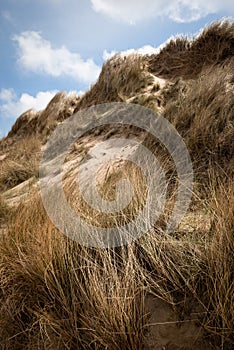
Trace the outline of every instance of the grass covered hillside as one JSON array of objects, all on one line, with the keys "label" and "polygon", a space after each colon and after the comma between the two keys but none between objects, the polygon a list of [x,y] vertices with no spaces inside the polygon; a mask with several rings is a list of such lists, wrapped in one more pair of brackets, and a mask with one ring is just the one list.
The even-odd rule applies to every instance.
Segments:
[{"label": "grass covered hillside", "polygon": [[[82,97],[58,93],[42,112],[27,111],[19,117],[6,138],[0,140],[0,341],[2,350],[56,350],[92,349],[97,350],[194,350],[213,349],[232,350],[234,345],[234,173],[234,23],[228,19],[213,24],[206,28],[193,40],[181,37],[168,41],[158,54],[142,56],[138,55],[125,56],[118,54],[104,64],[98,80]],[[143,174],[131,162],[111,161],[97,175],[101,196],[107,201],[114,201],[118,180],[129,179],[134,190],[134,201],[127,208],[112,216],[94,211],[84,201],[77,185],[77,168],[95,145],[115,137],[123,137],[129,141],[137,139],[156,156],[165,172],[168,185],[165,208],[153,228],[133,242],[118,247],[96,248],[88,247],[68,238],[55,227],[44,208],[38,183],[40,158],[50,135],[72,115],[94,105],[109,102],[121,102],[143,106],[160,114],[174,126],[183,139],[190,155],[194,174],[192,198],[189,209],[178,227],[171,232],[165,230],[175,202],[178,179],[172,157],[164,146],[150,134],[135,126],[119,124],[102,125],[86,133],[70,147],[64,166],[63,182],[65,195],[74,212],[89,223],[101,227],[116,227],[121,233],[121,226],[135,218],[139,210],[144,206],[146,194],[150,196]]]}]

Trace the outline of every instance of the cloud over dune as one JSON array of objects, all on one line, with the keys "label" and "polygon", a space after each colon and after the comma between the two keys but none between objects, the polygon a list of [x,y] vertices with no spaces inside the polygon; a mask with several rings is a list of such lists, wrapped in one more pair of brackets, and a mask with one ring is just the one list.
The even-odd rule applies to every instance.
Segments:
[{"label": "cloud over dune", "polygon": [[33,31],[26,31],[19,35],[15,35],[13,39],[17,44],[18,62],[23,69],[35,73],[43,73],[54,77],[67,76],[71,77],[75,80],[90,84],[96,80],[100,72],[100,67],[91,59],[85,60],[81,58],[80,54],[71,52],[64,46],[57,48],[53,48],[51,43],[43,38],[40,33]]}]

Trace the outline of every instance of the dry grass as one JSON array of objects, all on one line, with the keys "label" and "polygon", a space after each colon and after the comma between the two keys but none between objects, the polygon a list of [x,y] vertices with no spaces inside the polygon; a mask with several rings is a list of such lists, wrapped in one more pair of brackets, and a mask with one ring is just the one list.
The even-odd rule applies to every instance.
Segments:
[{"label": "dry grass", "polygon": [[147,59],[143,56],[133,54],[126,57],[124,57],[117,55],[112,58],[103,65],[101,73],[97,82],[81,99],[76,108],[75,111],[102,103],[113,102],[125,102],[126,99],[131,97],[147,88],[147,86],[153,83],[153,79],[147,71]]},{"label": "dry grass", "polygon": [[208,178],[208,169],[215,166],[217,174],[226,173],[230,175],[232,173],[234,164],[233,162],[234,146],[232,141],[234,134],[234,117],[233,113],[234,107],[234,101],[233,96],[234,92],[233,85],[234,78],[233,71],[233,62],[231,62],[224,67],[208,68],[204,70],[202,75],[198,79],[185,82],[180,80],[176,84],[169,88],[165,89],[165,106],[164,115],[175,127],[180,134],[184,139],[193,162],[196,175],[200,180],[204,181],[204,178]]},{"label": "dry grass", "polygon": [[[73,114],[75,108],[80,99],[80,97],[74,94],[66,95],[65,92],[58,92],[52,99],[44,110],[37,112],[34,110],[29,110],[22,114],[16,121],[8,134],[9,138],[13,138],[17,141],[23,137],[27,138],[29,134],[39,139],[43,142],[45,142],[47,138],[51,133],[57,125],[59,121],[60,122],[69,117]],[[4,141],[10,141],[7,139]],[[1,147],[1,141],[0,146]]]},{"label": "dry grass", "polygon": [[[233,186],[229,178],[225,184],[218,182],[214,174],[210,179],[209,198],[206,203],[206,207],[213,219],[210,231],[188,233],[178,231],[167,234],[160,225],[134,243],[122,247],[110,249],[90,249],[70,240],[57,231],[49,220],[41,202],[39,195],[33,198],[29,204],[20,206],[11,218],[9,233],[2,238],[0,245],[1,294],[0,321],[0,336],[6,349],[76,349],[144,349],[144,340],[147,335],[148,324],[145,309],[145,296],[149,293],[165,300],[173,306],[181,322],[195,305],[199,305],[200,312],[197,321],[206,330],[206,335],[215,344],[231,350],[233,323],[233,297],[234,293],[233,274],[233,215],[234,209]],[[131,179],[136,182],[137,189],[142,183],[132,174]],[[116,226],[123,223],[115,219]],[[93,216],[88,213],[86,208],[86,217]]]},{"label": "dry grass", "polygon": [[[212,345],[227,350],[233,347],[234,312],[233,253],[234,249],[233,144],[233,64],[232,60],[233,26],[229,21],[211,26],[192,43],[180,39],[166,47],[158,57],[152,57],[157,71],[158,58],[167,58],[161,74],[171,78],[184,77],[165,86],[163,91],[164,115],[176,128],[186,142],[194,164],[195,180],[200,186],[196,195],[196,205],[189,210],[205,210],[212,222],[210,227],[200,226],[189,232],[181,228],[169,234],[163,229],[175,197],[175,170],[167,151],[148,136],[141,142],[159,157],[160,164],[164,166],[169,184],[168,205],[164,214],[150,232],[129,245],[110,249],[90,249],[70,240],[56,229],[47,216],[39,195],[32,197],[31,201],[18,207],[8,218],[9,232],[1,236],[0,245],[0,340],[4,350],[59,349],[63,350],[83,349],[140,350],[146,349],[145,340],[149,326],[145,308],[145,301],[148,294],[155,295],[173,306],[180,322],[184,321],[194,305],[200,309],[197,321],[203,328]],[[105,64],[98,81],[77,104],[77,110],[102,102],[121,101],[139,94],[137,103],[151,104],[151,100],[144,96],[144,90],[151,81],[145,66],[146,58],[135,56],[124,58],[117,56]],[[131,180],[136,194],[134,203],[112,221],[102,214],[98,216],[87,207],[76,194],[79,189],[75,185],[76,173],[68,173],[64,179],[67,197],[77,211],[93,223],[120,226],[127,220],[135,217],[135,211],[144,205],[146,190],[143,175],[127,164],[119,166],[117,173],[105,168],[100,176],[100,194],[107,200],[114,199],[115,185],[123,175]],[[1,153],[9,153],[2,163],[0,182],[3,189],[13,186],[31,176],[35,169],[41,143],[32,137],[1,149]],[[120,135],[125,132],[119,126],[108,134],[106,129],[100,129],[97,134],[85,135],[87,143],[92,144],[91,140],[104,140],[112,135]],[[4,201],[0,201],[0,221],[6,218]],[[73,156],[82,158],[79,147],[71,151]],[[194,69],[187,80],[192,60],[194,60]],[[220,46],[210,53],[214,40]],[[58,115],[53,110],[51,124]],[[204,56],[208,51],[207,59],[203,65]],[[60,103],[58,95],[53,103]],[[165,73],[171,63],[171,72]],[[176,52],[175,56],[171,55],[172,48]],[[207,220],[200,215],[200,220]]]},{"label": "dry grass", "polygon": [[38,170],[37,172],[38,162],[35,160],[31,160],[24,163],[18,163],[14,161],[8,161],[4,163],[4,167],[2,167],[1,171],[1,175],[0,179],[1,189],[6,190],[12,188],[25,181],[34,176],[38,176]]},{"label": "dry grass", "polygon": [[197,78],[203,68],[210,66],[222,65],[230,59],[232,59],[234,54],[234,25],[232,21],[224,20],[225,21],[216,22],[204,29],[198,37],[191,41],[184,37],[173,39],[159,52],[159,54],[150,56],[149,61],[149,67],[151,72],[158,76],[169,79],[181,78],[186,79]]},{"label": "dry grass", "polygon": [[1,195],[0,198],[0,225],[6,222],[8,217],[9,211],[9,209],[5,201],[2,197]]},{"label": "dry grass", "polygon": [[145,269],[144,273],[151,293],[171,303],[182,316],[193,309],[194,305],[198,305],[201,312],[199,319],[212,343],[218,345],[222,349],[231,349],[234,342],[233,336],[234,322],[234,263],[233,259],[234,243],[234,187],[230,177],[224,185],[221,180],[217,186],[217,178],[213,178],[209,190],[210,198],[206,205],[213,221],[209,232],[195,232],[191,235],[179,232],[168,235],[159,230],[157,234],[151,232],[148,238],[144,238],[139,247],[139,255],[141,264]]},{"label": "dry grass", "polygon": [[[0,320],[0,335],[6,349],[40,349],[44,347],[48,349],[103,349],[107,348],[116,349],[141,349],[143,313],[142,304],[142,292],[137,284],[139,279],[132,247],[123,247],[117,252],[110,250],[94,250],[83,247],[74,242],[70,241],[56,231],[46,216],[40,200],[34,198],[29,205],[31,209],[28,216],[28,208],[19,208],[13,227],[8,236],[1,240],[1,297]],[[37,230],[34,229],[37,221]]]},{"label": "dry grass", "polygon": [[[7,153],[7,157],[4,161],[0,163],[0,190],[3,191],[12,188],[17,185],[34,176],[37,177],[38,175],[38,165],[41,146],[41,142],[39,140],[36,136],[29,136],[22,139],[10,146],[7,146],[5,150]],[[4,145],[2,145],[2,153],[4,150]]]},{"label": "dry grass", "polygon": [[234,263],[233,259],[234,245],[234,185],[231,177],[225,184],[216,178],[212,181],[210,194],[211,198],[209,207],[213,216],[212,235],[206,250],[206,254],[204,263],[205,269],[205,276],[204,280],[206,284],[206,288],[209,292],[207,296],[209,300],[209,308],[210,312],[209,317],[206,323],[206,327],[212,332],[218,334],[221,339],[221,344],[223,347],[228,338],[231,344],[233,340],[234,318]]}]

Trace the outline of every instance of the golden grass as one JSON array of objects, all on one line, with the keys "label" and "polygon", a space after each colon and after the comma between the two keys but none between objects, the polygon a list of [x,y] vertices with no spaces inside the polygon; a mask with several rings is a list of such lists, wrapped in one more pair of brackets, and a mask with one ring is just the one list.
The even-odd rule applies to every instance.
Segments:
[{"label": "golden grass", "polygon": [[0,313],[0,335],[6,349],[35,348],[58,349],[71,349],[75,348],[86,349],[144,349],[144,338],[147,334],[147,316],[145,312],[145,297],[148,293],[156,295],[173,305],[178,313],[194,304],[199,304],[203,312],[200,322],[214,343],[230,346],[233,327],[233,247],[234,243],[233,230],[233,214],[234,210],[233,186],[230,180],[223,185],[211,177],[210,195],[206,205],[213,219],[210,232],[194,232],[193,235],[178,231],[168,234],[159,225],[134,243],[122,247],[109,249],[93,249],[82,246],[59,233],[47,217],[39,196],[34,197],[27,205],[19,207],[12,218],[8,235],[3,236],[0,243],[1,294]]},{"label": "golden grass", "polygon": [[[164,115],[176,128],[184,139],[192,158],[195,172],[195,185],[199,183],[199,191],[195,191],[196,205],[191,206],[190,210],[205,210],[212,223],[210,227],[200,226],[189,232],[184,229],[178,229],[171,233],[165,232],[165,223],[175,199],[175,170],[167,151],[149,136],[142,143],[159,157],[160,164],[164,166],[169,184],[166,210],[152,230],[134,242],[122,247],[103,249],[85,247],[69,239],[58,231],[47,216],[39,194],[33,196],[29,202],[22,204],[9,216],[5,215],[5,203],[0,199],[0,219],[8,218],[8,233],[1,236],[0,245],[0,337],[3,350],[36,349],[59,349],[64,350],[83,349],[144,350],[149,325],[144,303],[148,294],[153,294],[173,305],[182,322],[194,305],[198,305],[201,311],[197,322],[202,326],[212,345],[224,349],[231,349],[233,344],[234,314],[234,266],[233,262],[234,240],[234,224],[233,147],[233,65],[231,58],[230,43],[233,27],[228,21],[209,28],[191,44],[180,40],[166,47],[160,57],[167,56],[173,46],[178,54],[171,58],[178,61],[182,57],[178,69],[172,65],[169,77],[184,77],[165,86],[163,91]],[[105,64],[99,80],[77,104],[77,110],[102,102],[121,101],[134,96],[150,82],[149,76],[145,72],[146,59],[135,55],[123,59],[118,56]],[[104,215],[97,217],[77,196],[78,189],[70,173],[64,179],[67,197],[79,214],[83,211],[85,218],[95,223],[120,226],[127,220],[135,216],[135,210],[144,205],[147,190],[141,173],[137,172],[133,166],[125,165],[116,173],[101,174],[100,193],[107,200],[114,199],[116,182],[123,176],[130,179],[136,192],[135,201],[121,217],[116,216],[109,221]],[[36,168],[29,163],[38,160],[40,142],[35,147],[34,136],[0,151],[10,153],[2,165],[0,183],[3,188],[11,187],[29,177]],[[219,34],[224,37],[217,42],[222,46],[210,63],[218,65],[208,68],[209,54],[204,68],[200,56],[195,56],[195,67],[188,80],[188,67],[180,53],[186,51],[186,55],[200,51],[202,56]],[[106,129],[89,137],[106,137]],[[138,95],[143,105],[152,102]],[[123,133],[120,128],[113,133]],[[164,69],[170,69],[166,61]],[[220,61],[225,62],[224,67],[220,66]]]},{"label": "golden grass", "polygon": [[210,194],[211,198],[209,207],[213,215],[212,236],[206,249],[205,264],[205,273],[204,280],[208,291],[207,296],[209,303],[210,314],[205,326],[212,332],[218,333],[221,338],[222,347],[227,338],[232,344],[232,340],[234,325],[234,259],[233,255],[234,247],[234,185],[231,177],[224,183],[218,179],[218,187],[216,178],[211,185],[211,189]]},{"label": "golden grass", "polygon": [[185,83],[182,79],[170,88],[165,89],[165,109],[163,115],[174,125],[176,129],[184,139],[192,160],[197,178],[201,181],[209,178],[209,168],[216,168],[216,174],[222,176],[226,174],[232,175],[234,165],[233,161],[234,147],[233,143],[234,129],[234,118],[233,111],[234,107],[233,70],[233,61],[223,67],[209,68],[203,70],[203,74],[197,80],[190,80]]},{"label": "golden grass", "polygon": [[151,72],[158,76],[168,79],[174,79],[181,78],[186,79],[197,78],[203,68],[218,65],[222,65],[231,59],[233,59],[234,51],[233,47],[234,33],[234,23],[230,20],[225,20],[212,23],[206,28],[194,39],[189,41],[187,37],[179,37],[173,39],[162,48],[159,54],[149,56],[149,67]]},{"label": "golden grass", "polygon": [[[141,304],[142,292],[137,284],[137,271],[132,247],[123,247],[119,251],[109,250],[94,250],[83,247],[76,243],[68,240],[57,231],[46,217],[45,212],[39,198],[33,198],[29,206],[31,210],[28,216],[28,208],[19,208],[9,235],[4,237],[1,241],[1,291],[0,330],[1,338],[7,349],[16,349],[22,347],[39,349],[43,346],[54,349],[70,349],[74,348],[87,349],[102,349],[108,347],[115,349],[124,348],[141,349],[143,313]],[[35,222],[37,222],[37,229],[35,232]]]},{"label": "golden grass", "polygon": [[3,143],[1,152],[4,152],[4,147],[7,157],[4,161],[0,163],[0,190],[3,191],[12,188],[17,185],[34,176],[37,177],[38,175],[38,167],[39,159],[41,144],[39,140],[36,136],[29,136],[24,138],[23,138],[14,144],[9,146],[4,146],[4,143]]},{"label": "golden grass", "polygon": [[124,57],[117,55],[112,58],[104,64],[97,83],[93,85],[87,93],[82,97],[75,110],[75,112],[83,108],[87,108],[95,104],[96,105],[101,103],[114,102],[125,102],[127,98],[129,98],[146,89],[149,84],[150,86],[153,82],[152,76],[147,71],[147,61],[145,57],[139,55],[133,54],[126,57]]},{"label": "golden grass", "polygon": [[5,201],[0,194],[0,224],[3,224],[6,220],[7,222],[7,218],[9,213],[9,209]]}]

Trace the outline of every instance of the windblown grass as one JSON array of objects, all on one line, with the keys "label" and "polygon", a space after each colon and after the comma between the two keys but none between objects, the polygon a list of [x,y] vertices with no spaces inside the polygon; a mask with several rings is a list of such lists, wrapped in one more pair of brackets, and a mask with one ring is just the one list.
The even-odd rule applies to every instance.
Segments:
[{"label": "windblown grass", "polygon": [[233,142],[234,130],[234,118],[233,111],[234,107],[233,62],[231,62],[222,68],[218,67],[205,69],[202,74],[198,79],[185,82],[180,80],[170,88],[165,89],[165,105],[164,116],[172,123],[183,138],[185,142],[193,162],[194,168],[197,177],[202,181],[209,178],[209,173],[208,169],[215,168],[217,175],[227,174],[232,175],[234,163],[233,162],[234,146]]},{"label": "windblown grass", "polygon": [[37,177],[38,175],[38,166],[40,151],[41,144],[39,140],[36,136],[29,136],[21,140],[10,146],[6,147],[7,157],[4,161],[0,163],[0,191],[6,190],[12,188],[17,185],[34,176]]},{"label": "windblown grass", "polygon": [[178,231],[168,234],[159,226],[132,244],[118,248],[106,249],[90,249],[70,240],[57,231],[48,218],[39,197],[34,197],[28,205],[19,207],[12,219],[8,235],[2,237],[0,245],[1,286],[0,335],[6,349],[42,349],[71,349],[75,348],[86,349],[144,349],[144,340],[147,335],[147,316],[145,310],[145,296],[149,293],[161,298],[174,306],[178,313],[183,313],[193,305],[199,305],[202,311],[198,320],[214,343],[228,347],[232,345],[233,315],[233,246],[234,242],[233,231],[233,186],[230,182],[224,186],[213,182],[209,190],[210,195],[207,209],[212,214],[213,222],[210,231],[187,233]]},{"label": "windblown grass", "polygon": [[[34,348],[71,349],[75,348],[86,349],[102,349],[106,348],[119,349],[141,349],[143,313],[142,298],[142,291],[139,287],[135,259],[132,247],[123,247],[117,252],[110,250],[94,250],[83,247],[74,242],[68,240],[57,231],[46,217],[44,209],[39,199],[34,198],[29,205],[31,209],[28,216],[28,208],[19,208],[13,227],[8,236],[1,240],[1,289],[0,332],[2,341],[7,349],[30,349]],[[38,228],[35,232],[35,220]]]},{"label": "windblown grass", "polygon": [[[191,206],[189,213],[199,211],[199,220],[207,220],[200,212],[204,209],[211,222],[211,226],[195,227],[192,232],[182,226],[170,233],[165,231],[165,223],[175,199],[176,175],[167,151],[150,137],[144,138],[143,144],[155,153],[164,167],[169,184],[166,210],[152,229],[136,241],[121,247],[101,249],[85,247],[61,234],[48,218],[39,194],[33,196],[29,202],[22,204],[8,217],[8,232],[1,235],[0,244],[0,337],[3,350],[36,349],[83,349],[140,350],[147,349],[145,340],[150,327],[145,307],[147,295],[154,295],[172,305],[181,322],[185,321],[194,304],[198,310],[197,320],[213,347],[230,350],[233,346],[234,312],[234,270],[233,257],[234,245],[233,148],[233,23],[223,22],[212,26],[191,43],[180,39],[164,48],[160,55],[150,58],[149,64],[152,71],[175,80],[165,86],[162,96],[165,117],[173,124],[184,139],[192,158],[195,174],[195,185],[199,182],[199,191],[195,191],[196,204]],[[145,74],[147,60],[138,56],[123,58],[117,56],[105,64],[99,80],[77,103],[77,110],[102,102],[121,101],[133,97],[150,83],[150,75]],[[64,179],[67,198],[79,213],[83,212],[83,218],[94,223],[119,226],[136,216],[135,210],[144,206],[147,189],[142,175],[130,165],[114,167],[117,173],[103,168],[100,177],[100,195],[107,200],[114,200],[116,184],[123,175],[131,181],[136,192],[135,201],[126,211],[108,221],[106,216],[93,213],[77,195],[76,173],[68,173]],[[0,179],[1,190],[11,187],[34,175],[41,143],[36,144],[34,136],[0,151],[9,155],[2,163]],[[107,133],[107,129],[88,135],[96,140],[98,136],[104,138],[123,133],[120,127]],[[6,218],[4,201],[0,201],[0,220]],[[81,157],[79,147],[71,154]],[[53,102],[60,103],[58,95]],[[142,104],[150,102],[145,97]],[[214,42],[220,46],[213,49]]]},{"label": "windblown grass", "polygon": [[212,232],[211,238],[206,249],[206,255],[204,263],[206,274],[204,280],[208,291],[207,296],[209,303],[209,307],[210,313],[206,323],[207,330],[218,334],[221,339],[222,349],[227,339],[231,344],[233,341],[234,317],[234,259],[233,255],[234,247],[234,185],[231,177],[224,183],[216,178],[211,185],[210,198],[210,208],[213,217]]},{"label": "windblown grass", "polygon": [[121,55],[117,55],[110,59],[103,65],[101,73],[96,84],[92,86],[88,92],[82,97],[75,110],[75,112],[83,108],[87,108],[95,104],[111,102],[125,102],[126,99],[131,97],[142,91],[153,82],[152,77],[146,70],[147,61],[145,57],[143,56],[133,54],[123,58]]},{"label": "windblown grass", "polygon": [[222,65],[232,59],[234,54],[234,25],[232,21],[228,20],[225,20],[216,22],[204,29],[202,31],[199,36],[190,41],[185,37],[178,37],[172,40],[162,48],[159,54],[150,56],[149,59],[149,67],[151,72],[158,76],[165,78],[174,79],[181,78],[186,79],[197,78],[203,68],[209,67],[209,66]]},{"label": "windblown grass", "polygon": [[9,213],[9,209],[5,201],[2,197],[1,195],[0,197],[0,224],[1,224],[7,221],[7,218]]}]

